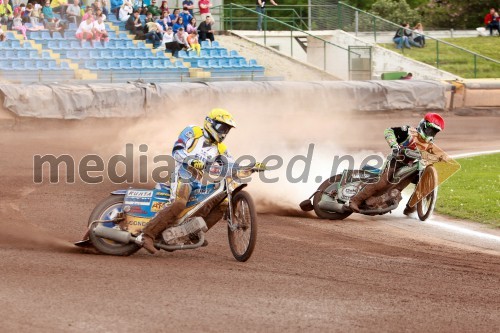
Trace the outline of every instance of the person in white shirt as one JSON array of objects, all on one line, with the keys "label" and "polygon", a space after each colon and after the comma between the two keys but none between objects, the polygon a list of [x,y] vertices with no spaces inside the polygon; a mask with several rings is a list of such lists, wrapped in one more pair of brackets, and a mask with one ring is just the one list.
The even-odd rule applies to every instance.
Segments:
[{"label": "person in white shirt", "polygon": [[79,26],[77,31],[76,32],[76,38],[80,40],[82,46],[83,48],[83,41],[86,40],[90,42],[93,48],[93,42],[94,36],[93,31],[92,33],[93,27],[92,16],[88,16],[85,21],[82,21]]},{"label": "person in white shirt", "polygon": [[94,38],[96,41],[100,41],[103,46],[105,46],[105,42],[109,41],[108,33],[107,33],[105,24],[103,20],[103,18],[104,14],[102,14],[97,17],[97,20],[93,22],[93,30]]},{"label": "person in white shirt", "polygon": [[120,7],[119,14],[119,20],[122,22],[126,22],[132,13],[133,12],[133,8],[130,2],[127,1],[123,3],[124,4]]},{"label": "person in white shirt", "polygon": [[165,46],[165,52],[169,51],[171,52],[173,56],[177,56],[178,51],[182,49],[182,45],[179,44],[176,40],[172,27],[168,27],[166,31],[164,32],[162,42]]},{"label": "person in white shirt", "polygon": [[183,49],[191,50],[188,42],[187,39],[188,34],[184,31],[184,28],[179,28],[174,38],[176,42],[178,42]]}]

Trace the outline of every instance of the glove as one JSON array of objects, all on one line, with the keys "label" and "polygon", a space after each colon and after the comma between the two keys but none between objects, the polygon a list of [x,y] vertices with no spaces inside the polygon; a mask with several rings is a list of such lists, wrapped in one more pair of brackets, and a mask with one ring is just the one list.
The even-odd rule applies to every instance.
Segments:
[{"label": "glove", "polygon": [[196,159],[194,161],[193,159],[190,163],[191,166],[198,170],[203,170],[205,165],[203,161]]},{"label": "glove", "polygon": [[397,157],[399,155],[400,151],[400,147],[397,145],[396,145],[392,147],[392,155],[393,157]]},{"label": "glove", "polygon": [[254,169],[261,170],[265,170],[266,168],[265,164],[260,162],[256,162],[254,166]]}]

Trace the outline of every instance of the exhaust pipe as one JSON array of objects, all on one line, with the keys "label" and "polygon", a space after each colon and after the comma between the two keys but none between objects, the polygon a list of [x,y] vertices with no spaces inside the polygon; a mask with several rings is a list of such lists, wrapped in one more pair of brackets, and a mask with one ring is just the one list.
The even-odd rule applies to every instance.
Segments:
[{"label": "exhaust pipe", "polygon": [[331,201],[320,201],[318,205],[319,207],[320,208],[327,211],[331,211],[339,213],[344,213],[352,211],[349,209],[346,210],[346,207],[342,204],[337,202]]},{"label": "exhaust pipe", "polygon": [[115,241],[121,243],[125,244],[130,243],[135,241],[135,237],[130,234],[129,232],[106,227],[101,224],[99,224],[93,229],[93,233],[98,237],[107,239]]}]

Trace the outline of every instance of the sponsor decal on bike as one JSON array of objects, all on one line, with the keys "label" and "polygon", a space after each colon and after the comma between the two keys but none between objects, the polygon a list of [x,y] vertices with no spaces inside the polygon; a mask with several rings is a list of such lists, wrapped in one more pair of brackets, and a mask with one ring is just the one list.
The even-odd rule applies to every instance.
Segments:
[{"label": "sponsor decal on bike", "polygon": [[153,201],[151,207],[151,212],[157,212],[163,209],[167,202],[157,201]]},{"label": "sponsor decal on bike", "polygon": [[143,206],[149,206],[152,200],[153,191],[149,190],[144,191],[136,190],[129,190],[127,191],[127,195],[125,198],[124,204],[130,205],[132,206],[136,205]]},{"label": "sponsor decal on bike", "polygon": [[141,232],[142,230],[150,220],[149,218],[138,217],[127,215],[126,223],[128,231],[133,234],[137,234]]},{"label": "sponsor decal on bike", "polygon": [[342,189],[342,195],[345,197],[349,198],[353,196],[357,193],[357,186],[353,185],[348,185]]}]

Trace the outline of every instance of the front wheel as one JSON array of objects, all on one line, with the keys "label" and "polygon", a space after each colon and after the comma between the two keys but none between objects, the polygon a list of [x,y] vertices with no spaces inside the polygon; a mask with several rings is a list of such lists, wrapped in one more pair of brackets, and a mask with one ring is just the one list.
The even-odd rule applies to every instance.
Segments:
[{"label": "front wheel", "polygon": [[255,247],[257,232],[257,227],[256,210],[252,199],[249,193],[240,190],[232,199],[233,209],[232,223],[237,227],[233,230],[228,225],[228,238],[231,251],[235,259],[241,262],[247,261],[251,256]]},{"label": "front wheel", "polygon": [[432,166],[428,166],[421,175],[421,179],[417,185],[418,190],[424,193],[429,193],[417,203],[417,213],[420,220],[423,221],[427,220],[434,210],[435,204],[437,197],[437,185],[438,175],[436,169]]},{"label": "front wheel", "polygon": [[334,183],[337,183],[341,181],[342,175],[338,173],[338,175],[333,176],[326,180],[321,184],[313,198],[313,204],[314,210],[316,214],[319,218],[325,219],[336,220],[342,220],[346,218],[352,214],[352,212],[340,213],[335,212],[325,211],[318,206],[322,198],[323,193],[328,187]]},{"label": "front wheel", "polygon": [[[118,243],[114,241],[98,237],[94,234],[93,230],[97,225],[98,223],[91,224],[97,220],[113,220],[119,214],[123,212],[124,195],[111,195],[99,203],[94,209],[89,218],[89,224],[90,230],[89,237],[92,243],[97,250],[102,253],[111,255],[126,256],[130,255],[136,252],[140,249],[140,246],[134,243],[126,244]],[[119,228],[112,221],[107,223],[102,223],[104,227],[113,228]]]}]

